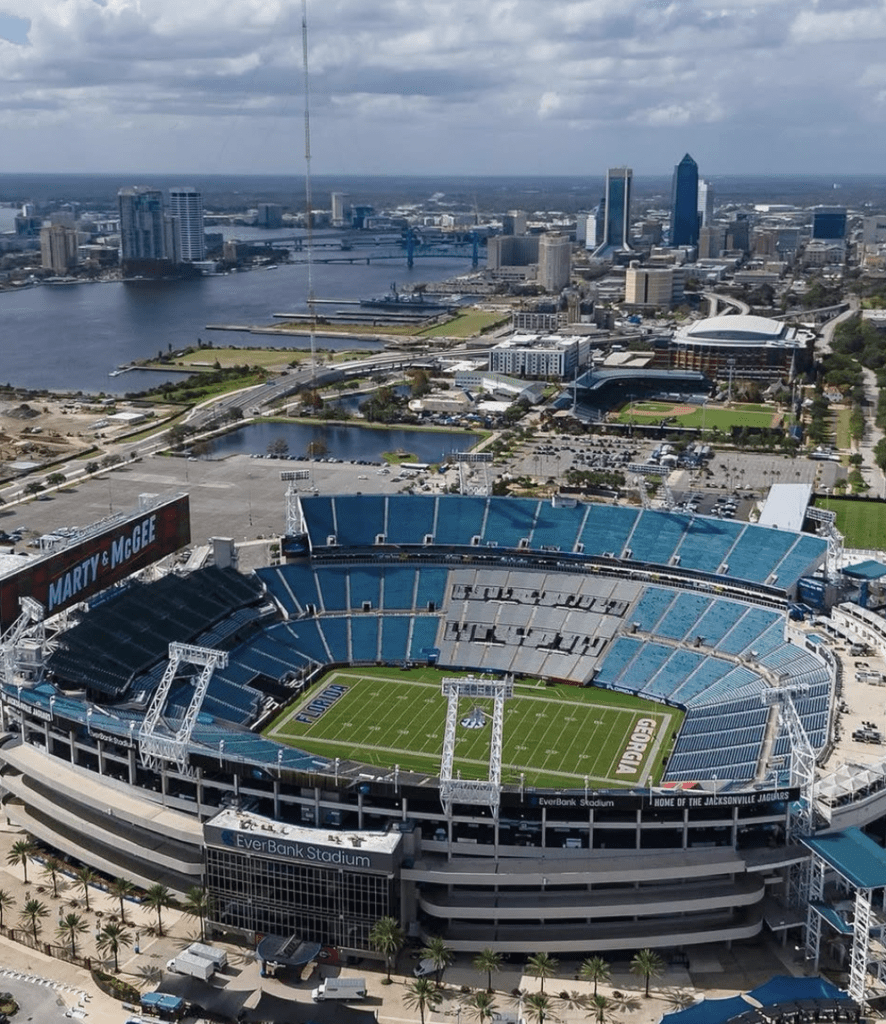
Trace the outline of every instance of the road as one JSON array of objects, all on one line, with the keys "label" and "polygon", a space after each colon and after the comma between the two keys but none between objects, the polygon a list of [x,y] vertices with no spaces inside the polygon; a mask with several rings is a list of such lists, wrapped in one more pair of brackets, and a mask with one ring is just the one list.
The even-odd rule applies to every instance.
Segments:
[{"label": "road", "polygon": [[[340,373],[356,375],[401,368],[430,360],[428,355],[386,353],[359,360],[354,360],[316,369],[309,367],[301,368],[276,377],[264,383],[208,400],[190,410],[182,421],[199,433],[213,420],[226,417],[237,409],[244,419],[279,404],[286,397],[316,381],[335,378]],[[115,445],[113,452],[125,464],[156,454],[168,448],[167,431],[161,431],[148,437]],[[26,497],[24,487],[34,482],[43,485],[44,493],[52,493],[59,489],[45,483],[49,473],[29,475],[26,480],[18,480],[0,489],[0,498],[4,504],[12,504]],[[61,467],[54,466],[52,472],[63,472],[65,480],[61,486],[69,488],[73,484],[84,481],[91,475],[86,470],[87,461],[72,459]],[[458,358],[464,358],[470,350],[450,350]]]},{"label": "road", "polygon": [[742,300],[729,296],[723,295],[710,291],[703,291],[703,297],[709,302],[709,316],[712,317],[719,315],[719,308],[721,304],[727,309],[732,308],[737,314],[746,315],[750,314],[750,306]]},{"label": "road", "polygon": [[[870,369],[862,368],[865,396],[865,430],[863,438],[858,448],[863,460],[861,471],[870,488],[871,496],[886,497],[886,477],[876,464],[874,456],[874,448],[885,434],[874,422],[879,394],[876,373]],[[819,358],[832,352],[832,342],[836,327],[857,313],[860,308],[860,302],[857,296],[850,296],[848,309],[823,325],[819,337],[816,341],[816,354]]]}]

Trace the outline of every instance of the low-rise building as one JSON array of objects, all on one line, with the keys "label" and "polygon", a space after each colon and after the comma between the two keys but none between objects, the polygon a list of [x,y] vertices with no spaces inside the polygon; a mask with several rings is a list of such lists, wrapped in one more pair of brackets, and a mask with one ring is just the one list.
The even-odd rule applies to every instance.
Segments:
[{"label": "low-rise building", "polygon": [[587,365],[591,348],[588,338],[552,335],[522,334],[518,333],[496,345],[489,353],[489,370],[496,373],[539,379],[571,379],[577,371]]},{"label": "low-rise building", "polygon": [[455,379],[456,387],[470,391],[483,391],[496,396],[505,396],[514,401],[525,399],[534,405],[542,401],[544,394],[544,386],[538,382],[532,383],[502,374],[483,370],[456,370]]},{"label": "low-rise building", "polygon": [[686,272],[683,267],[642,268],[634,261],[625,273],[625,304],[630,305],[657,307],[670,307],[683,301]]}]

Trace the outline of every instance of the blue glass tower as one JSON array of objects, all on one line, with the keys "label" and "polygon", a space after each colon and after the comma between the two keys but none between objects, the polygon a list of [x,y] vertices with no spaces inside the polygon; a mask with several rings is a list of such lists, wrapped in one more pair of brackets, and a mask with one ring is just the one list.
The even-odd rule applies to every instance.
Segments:
[{"label": "blue glass tower", "polygon": [[600,245],[593,255],[597,256],[608,255],[615,251],[630,251],[630,223],[632,171],[629,167],[610,168],[607,172],[603,233]]},{"label": "blue glass tower", "polygon": [[672,247],[697,244],[699,235],[698,194],[698,165],[691,156],[687,153],[674,170],[672,189],[672,203],[670,233],[670,243]]}]

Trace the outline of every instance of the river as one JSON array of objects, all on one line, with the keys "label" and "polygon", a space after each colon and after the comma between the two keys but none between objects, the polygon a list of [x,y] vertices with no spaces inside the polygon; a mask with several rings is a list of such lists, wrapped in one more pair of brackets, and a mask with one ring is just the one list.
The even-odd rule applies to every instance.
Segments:
[{"label": "river", "polygon": [[[0,382],[28,388],[120,394],[166,379],[161,374],[107,376],[118,365],[197,343],[199,338],[219,346],[274,346],[293,349],[308,347],[308,338],[269,337],[241,332],[206,331],[207,324],[265,325],[273,322],[273,313],[306,310],[307,266],[282,264],[275,270],[259,270],[178,282],[132,283],[87,283],[60,287],[42,286],[0,293]],[[402,285],[447,279],[470,269],[470,260],[420,260],[411,271],[402,263],[340,265],[318,263],[312,270],[316,298],[351,299],[385,293],[393,280]],[[319,348],[353,347],[353,343],[329,336],[316,339]],[[379,347],[361,342],[360,348]]]}]

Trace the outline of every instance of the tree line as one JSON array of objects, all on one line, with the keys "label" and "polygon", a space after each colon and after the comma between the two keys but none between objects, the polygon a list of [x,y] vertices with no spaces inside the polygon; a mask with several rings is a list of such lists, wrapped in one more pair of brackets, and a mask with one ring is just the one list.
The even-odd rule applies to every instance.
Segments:
[{"label": "tree line", "polygon": [[[435,980],[420,976],[408,984],[404,1001],[409,1009],[418,1010],[423,1024],[427,1012],[436,1010],[443,998],[441,990],[443,972],[454,960],[454,954],[441,937],[430,937],[418,953],[420,960],[428,960],[435,969]],[[557,977],[560,961],[550,954],[542,952],[527,957],[525,971],[540,981],[539,991],[525,995],[522,1000],[524,1010],[530,1018],[538,1024],[553,1016],[555,998],[545,991],[545,981]],[[615,1007],[614,1000],[598,992],[598,985],[608,983],[611,976],[610,966],[603,957],[593,956],[584,960],[579,967],[578,976],[581,980],[593,983],[593,993],[589,998],[563,993],[560,997],[589,1009],[599,1024],[604,1024]],[[504,959],[502,954],[491,948],[484,948],[472,959],[472,966],[486,981],[486,990],[472,993],[466,1003],[480,1024],[487,1024],[498,1012],[492,980],[494,974],[502,969]],[[381,917],[373,927],[369,936],[370,946],[384,957],[387,974],[385,983],[390,984],[394,960],[405,942],[405,934],[395,917]],[[660,955],[650,948],[638,950],[630,964],[630,972],[644,982],[644,997],[650,996],[650,983],[664,972],[665,964]]]}]

